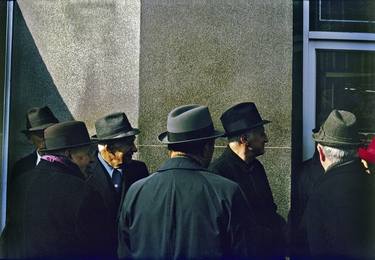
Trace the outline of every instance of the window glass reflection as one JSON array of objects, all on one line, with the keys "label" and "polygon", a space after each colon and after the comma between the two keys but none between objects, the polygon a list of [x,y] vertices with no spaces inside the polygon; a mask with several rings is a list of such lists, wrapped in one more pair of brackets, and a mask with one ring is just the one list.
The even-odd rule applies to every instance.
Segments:
[{"label": "window glass reflection", "polygon": [[331,50],[317,50],[317,72],[316,76],[317,96],[316,124],[319,125],[324,121],[332,109],[343,109],[353,112],[357,117],[359,121],[360,131],[371,135],[375,133],[375,52],[367,51],[353,51]]}]

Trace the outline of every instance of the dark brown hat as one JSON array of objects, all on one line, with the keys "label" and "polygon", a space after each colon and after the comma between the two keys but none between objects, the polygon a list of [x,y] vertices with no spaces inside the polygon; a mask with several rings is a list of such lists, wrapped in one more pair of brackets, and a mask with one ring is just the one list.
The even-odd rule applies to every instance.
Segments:
[{"label": "dark brown hat", "polygon": [[361,144],[360,137],[358,131],[356,116],[352,113],[344,110],[333,110],[325,121],[320,128],[318,132],[313,134],[313,138],[316,142],[326,146],[335,147],[356,147]]},{"label": "dark brown hat", "polygon": [[93,143],[90,139],[87,129],[84,122],[78,121],[68,121],[66,122],[58,123],[45,129],[44,133],[45,143],[45,149],[41,150],[41,152],[47,152],[57,150],[80,147],[89,145]]},{"label": "dark brown hat", "polygon": [[241,134],[270,122],[269,120],[263,120],[260,115],[257,109],[255,104],[252,102],[244,102],[233,106],[226,110],[222,115],[220,119],[225,130],[225,136],[234,136],[238,134]]},{"label": "dark brown hat", "polygon": [[96,135],[92,136],[93,140],[102,141],[109,141],[122,138],[136,135],[140,133],[139,129],[132,127],[125,113],[121,112],[113,113],[105,116],[99,119],[95,123]]},{"label": "dark brown hat", "polygon": [[167,131],[159,135],[158,138],[162,143],[167,144],[186,143],[200,140],[211,139],[217,138],[223,136],[223,133],[215,130],[213,124],[210,113],[208,107],[204,106],[194,105],[185,105],[176,108],[171,111],[168,115],[167,122]]},{"label": "dark brown hat", "polygon": [[59,122],[57,118],[55,117],[47,105],[46,107],[34,107],[28,110],[28,111],[26,115],[26,130],[21,131],[26,134],[30,132],[37,131],[41,131],[54,124]]}]

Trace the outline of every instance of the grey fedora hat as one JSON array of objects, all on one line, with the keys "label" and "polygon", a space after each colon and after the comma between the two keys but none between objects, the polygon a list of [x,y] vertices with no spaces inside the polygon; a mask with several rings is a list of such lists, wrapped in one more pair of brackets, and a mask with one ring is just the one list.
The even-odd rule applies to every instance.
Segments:
[{"label": "grey fedora hat", "polygon": [[26,130],[22,130],[22,132],[26,134],[34,131],[42,131],[48,127],[54,124],[59,122],[57,118],[54,115],[48,106],[43,106],[45,107],[35,107],[31,108],[27,111],[26,118]]},{"label": "grey fedora hat", "polygon": [[121,112],[115,112],[117,113],[112,113],[103,117],[98,119],[95,123],[96,135],[92,136],[92,140],[103,141],[107,141],[119,139],[136,135],[140,133],[139,129],[132,127],[125,113]]},{"label": "grey fedora hat", "polygon": [[168,114],[167,123],[167,131],[159,135],[158,138],[162,143],[167,144],[185,143],[190,142],[208,139],[212,139],[217,138],[223,136],[223,132],[217,131],[214,128],[210,113],[208,107],[204,106],[196,105],[186,105],[175,108]]},{"label": "grey fedora hat", "polygon": [[356,147],[361,144],[360,137],[358,130],[357,122],[356,117],[353,113],[343,110],[333,110],[329,115],[325,121],[320,128],[318,132],[313,134],[313,139],[317,142],[323,145],[334,147]]},{"label": "grey fedora hat", "polygon": [[262,126],[271,122],[271,121],[262,119],[257,109],[256,105],[252,102],[244,102],[235,105],[226,110],[222,115],[220,119],[225,130],[225,136],[233,136],[239,134],[244,133],[252,129]]},{"label": "grey fedora hat", "polygon": [[59,123],[53,125],[49,127],[44,130],[45,145],[45,149],[39,150],[42,152],[46,152],[65,149],[91,145],[93,143],[90,139],[85,123],[80,121],[69,121],[65,122]]}]

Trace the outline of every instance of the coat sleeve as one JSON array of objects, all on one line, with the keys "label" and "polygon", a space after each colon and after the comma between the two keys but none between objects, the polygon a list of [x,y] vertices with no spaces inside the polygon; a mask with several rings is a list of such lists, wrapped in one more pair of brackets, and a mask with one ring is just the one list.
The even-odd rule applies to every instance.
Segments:
[{"label": "coat sleeve", "polygon": [[82,246],[82,252],[87,252],[83,255],[98,256],[107,256],[114,257],[116,253],[116,249],[114,245],[112,245],[108,232],[105,228],[109,220],[109,215],[106,209],[104,201],[100,194],[90,188],[83,199],[77,215],[76,227],[76,231],[80,239]]},{"label": "coat sleeve", "polygon": [[253,256],[257,255],[258,245],[257,239],[258,228],[256,224],[254,215],[251,209],[240,188],[238,187],[233,197],[231,210],[231,214],[229,226],[229,230],[231,245],[232,256],[237,257],[246,257]]},{"label": "coat sleeve", "polygon": [[117,254],[120,259],[127,258],[131,257],[131,248],[130,244],[129,227],[130,223],[129,218],[127,207],[131,203],[129,200],[130,194],[128,193],[125,197],[125,199],[121,206],[120,204],[121,210],[119,215],[118,226],[118,245]]},{"label": "coat sleeve", "polygon": [[306,225],[308,241],[310,252],[311,254],[316,256],[321,255],[327,255],[330,250],[331,246],[328,236],[327,230],[325,226],[325,215],[320,199],[314,196],[314,198],[310,198],[307,208],[305,212]]}]

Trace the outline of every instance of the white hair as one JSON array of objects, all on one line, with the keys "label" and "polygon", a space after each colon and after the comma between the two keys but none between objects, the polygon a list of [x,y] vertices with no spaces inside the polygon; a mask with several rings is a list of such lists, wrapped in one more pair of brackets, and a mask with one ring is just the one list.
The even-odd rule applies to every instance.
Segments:
[{"label": "white hair", "polygon": [[322,145],[323,150],[325,155],[333,164],[340,163],[353,159],[356,157],[357,157],[357,150],[355,149],[341,149],[328,146],[324,146]]}]

